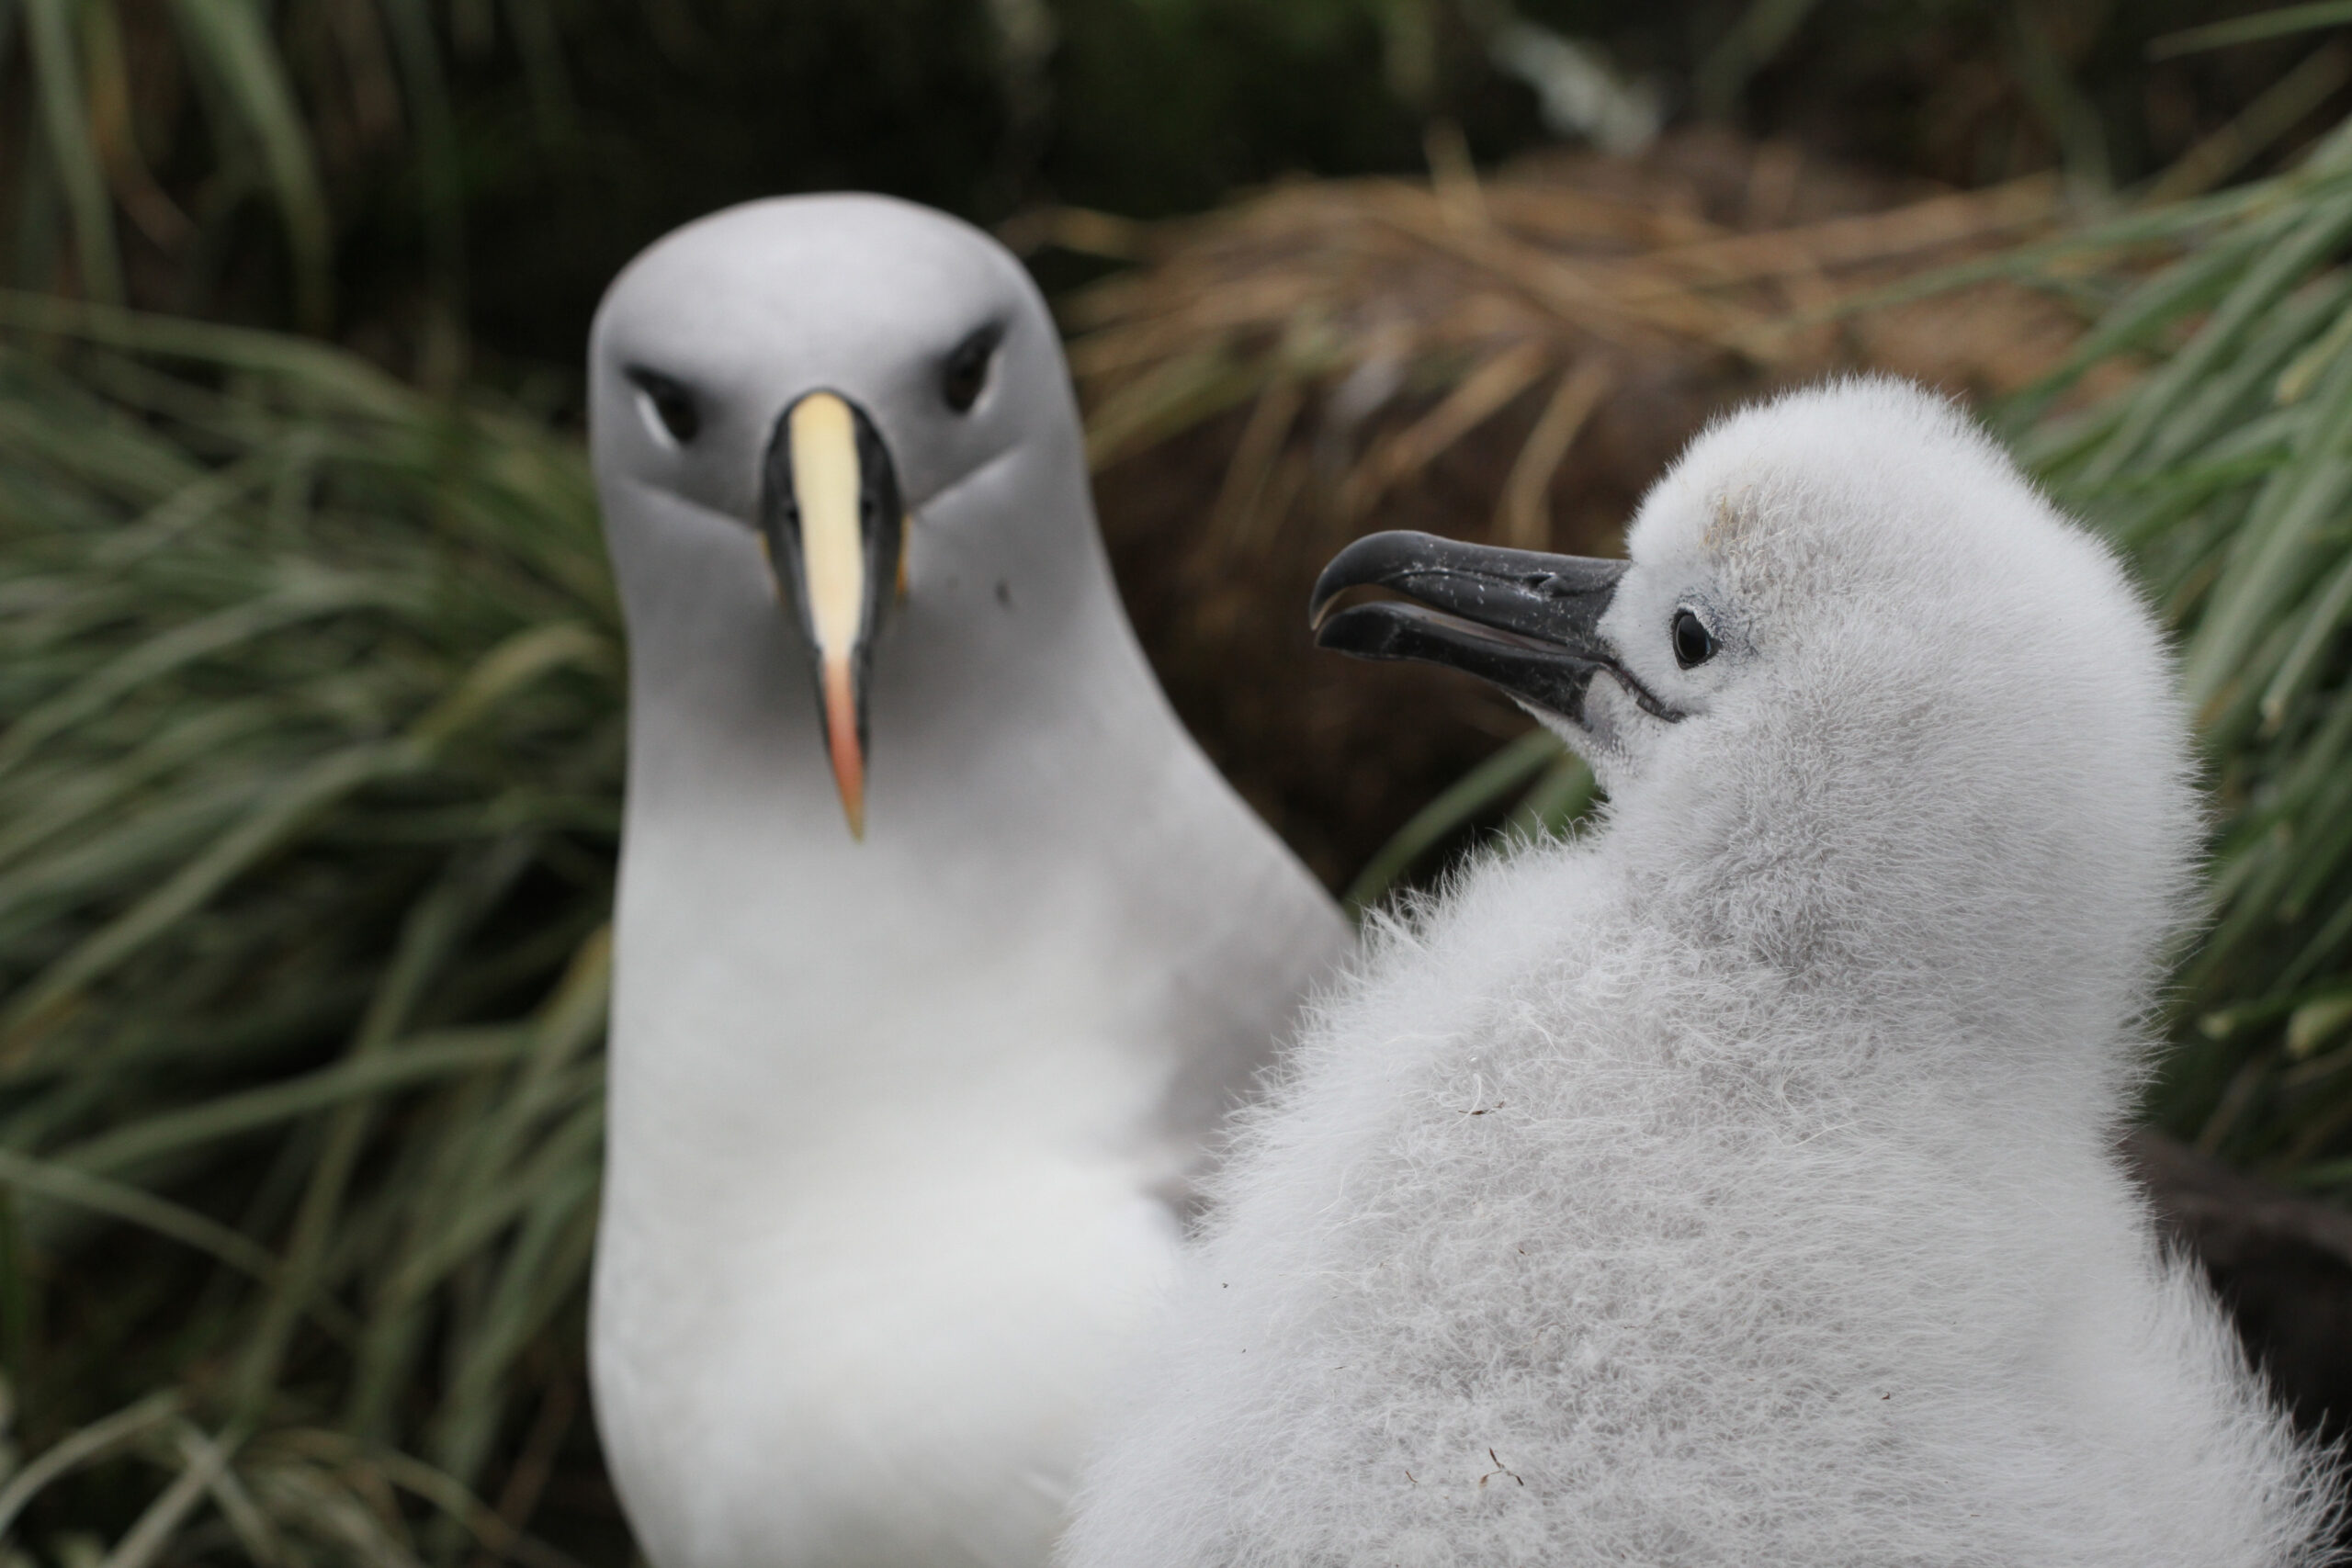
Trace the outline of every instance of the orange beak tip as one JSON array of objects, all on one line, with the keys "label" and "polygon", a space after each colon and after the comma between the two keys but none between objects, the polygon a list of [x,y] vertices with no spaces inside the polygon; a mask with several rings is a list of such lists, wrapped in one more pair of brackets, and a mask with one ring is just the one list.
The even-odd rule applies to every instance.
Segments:
[{"label": "orange beak tip", "polygon": [[856,700],[848,662],[844,660],[827,660],[824,673],[826,742],[848,826],[854,840],[862,841],[865,829],[864,773],[863,750],[856,724]]},{"label": "orange beak tip", "polygon": [[854,840],[863,841],[865,829],[865,808],[862,759],[853,742],[846,754],[836,752],[834,773],[837,788],[849,830]]}]

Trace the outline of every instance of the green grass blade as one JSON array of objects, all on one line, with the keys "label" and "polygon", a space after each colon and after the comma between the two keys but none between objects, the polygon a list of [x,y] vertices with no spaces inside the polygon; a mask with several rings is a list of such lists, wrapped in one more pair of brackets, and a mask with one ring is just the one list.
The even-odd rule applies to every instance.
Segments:
[{"label": "green grass blade", "polygon": [[424,761],[417,748],[404,741],[360,746],[327,758],[299,773],[232,831],[148,897],[76,947],[44,973],[0,1018],[0,1041],[39,1031],[84,989],[200,908],[229,883],[339,801],[365,785],[420,770]]},{"label": "green grass blade", "polygon": [[1374,904],[1427,853],[1485,812],[1510,797],[1564,755],[1564,745],[1549,731],[1537,728],[1500,749],[1409,819],[1375,854],[1349,886],[1344,900],[1350,910],[1361,912]]},{"label": "green grass blade", "polygon": [[312,1073],[281,1080],[124,1125],[59,1152],[56,1163],[90,1175],[124,1171],[196,1145],[239,1135],[318,1111],[522,1058],[534,1043],[531,1036],[512,1025],[421,1035],[372,1055],[350,1057]]},{"label": "green grass blade", "polygon": [[83,89],[82,67],[74,46],[67,0],[18,0],[26,20],[33,79],[45,142],[72,215],[77,260],[85,291],[93,300],[119,305],[123,292],[111,195],[105,180]]},{"label": "green grass blade", "polygon": [[25,1506],[52,1482],[111,1450],[175,1419],[183,1403],[177,1391],[159,1391],[108,1416],[78,1429],[31,1461],[0,1489],[0,1540],[4,1540]]},{"label": "green grass blade", "polygon": [[2314,0],[2311,3],[2282,6],[2243,17],[2177,30],[2156,38],[2149,45],[2150,59],[2158,60],[2344,25],[2352,24],[2352,0]]},{"label": "green grass blade", "polygon": [[1588,763],[1571,752],[1553,762],[1528,790],[1505,822],[1505,836],[1528,838],[1558,835],[1590,808],[1598,795],[1598,784]]},{"label": "green grass blade", "polygon": [[257,1280],[272,1280],[278,1270],[276,1257],[243,1235],[198,1213],[130,1186],[53,1162],[39,1160],[0,1149],[0,1181],[21,1192],[84,1209],[133,1224],[208,1254]]},{"label": "green grass blade", "polygon": [[260,7],[251,0],[175,0],[174,9],[193,51],[212,68],[259,149],[285,221],[293,265],[298,319],[312,333],[324,333],[332,323],[332,230],[326,202],[313,160],[310,138]]}]

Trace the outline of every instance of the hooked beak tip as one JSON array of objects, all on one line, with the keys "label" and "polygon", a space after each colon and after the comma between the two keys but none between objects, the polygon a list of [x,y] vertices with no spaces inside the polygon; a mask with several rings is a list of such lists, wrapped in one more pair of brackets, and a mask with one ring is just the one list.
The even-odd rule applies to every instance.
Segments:
[{"label": "hooked beak tip", "polygon": [[1337,602],[1350,588],[1390,585],[1406,563],[1411,561],[1424,546],[1433,543],[1428,536],[1401,531],[1385,531],[1360,537],[1342,549],[1324,567],[1311,591],[1308,607],[1310,630],[1318,633],[1334,614]]}]

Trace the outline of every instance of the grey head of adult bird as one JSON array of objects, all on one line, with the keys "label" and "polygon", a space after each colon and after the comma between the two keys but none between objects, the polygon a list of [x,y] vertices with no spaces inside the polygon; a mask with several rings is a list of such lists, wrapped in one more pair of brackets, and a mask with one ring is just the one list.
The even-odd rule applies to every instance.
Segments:
[{"label": "grey head of adult bird", "polygon": [[592,333],[591,445],[631,644],[628,784],[618,898],[606,1177],[593,1297],[592,1368],[602,1438],[628,1516],[656,1568],[1017,1568],[1044,1562],[1097,1400],[1177,1247],[1187,1186],[1210,1132],[1349,937],[1331,902],[1219,778],[1174,718],[1124,617],[1091,513],[1080,428],[1050,315],[1017,262],[965,223],[892,199],[833,195],[753,202],[688,225],[639,255],[611,287]]}]

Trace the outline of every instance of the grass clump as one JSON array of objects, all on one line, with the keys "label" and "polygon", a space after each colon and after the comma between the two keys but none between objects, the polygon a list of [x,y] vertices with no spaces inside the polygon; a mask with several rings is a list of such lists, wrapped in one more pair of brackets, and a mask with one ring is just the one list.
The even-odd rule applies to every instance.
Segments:
[{"label": "grass clump", "polygon": [[576,1313],[595,1219],[610,881],[622,754],[622,660],[585,465],[575,446],[510,412],[424,399],[339,353],[295,341],[0,296],[0,1338],[17,1445],[0,1473],[0,1533],[50,1559],[125,1568],[230,1553],[266,1563],[447,1557],[469,1541],[546,1558],[515,1530],[535,1499],[510,1487],[503,1517],[469,1491],[511,1447],[535,1394],[576,1408],[574,1356],[548,1353]]},{"label": "grass clump", "polygon": [[[2025,456],[2064,503],[2090,518],[2136,558],[2144,581],[2179,633],[2184,678],[2204,742],[2220,816],[2211,885],[2211,926],[2179,976],[2179,1041],[2154,1108],[2158,1119],[2209,1149],[2318,1187],[2352,1188],[2352,273],[2343,263],[2352,234],[2352,125],[2319,142],[2293,170],[2255,185],[2113,220],[2012,265],[2104,301],[2096,324],[2060,372],[2001,412]],[[2141,370],[2117,393],[2055,412],[2084,378],[2120,364]]]}]

